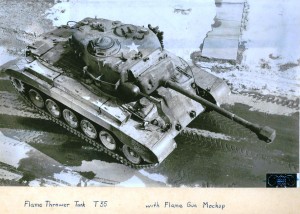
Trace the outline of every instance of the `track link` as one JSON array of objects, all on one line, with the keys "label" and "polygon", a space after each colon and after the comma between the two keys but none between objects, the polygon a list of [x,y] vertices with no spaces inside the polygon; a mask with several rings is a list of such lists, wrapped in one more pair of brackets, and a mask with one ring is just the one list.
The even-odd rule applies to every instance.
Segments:
[{"label": "track link", "polygon": [[264,101],[274,103],[278,104],[276,105],[286,106],[289,108],[299,110],[300,107],[299,98],[295,99],[296,100],[289,99],[285,97],[280,96],[268,95],[264,95],[257,92],[249,91],[243,91],[238,93],[247,96],[252,97],[255,99]]}]

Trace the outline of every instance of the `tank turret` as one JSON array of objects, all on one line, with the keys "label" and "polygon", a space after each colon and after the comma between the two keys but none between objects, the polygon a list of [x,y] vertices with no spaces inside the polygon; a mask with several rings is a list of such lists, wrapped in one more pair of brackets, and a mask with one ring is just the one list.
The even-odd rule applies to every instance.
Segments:
[{"label": "tank turret", "polygon": [[149,166],[162,162],[176,147],[175,137],[193,120],[200,114],[206,111],[214,110],[251,130],[257,134],[259,138],[269,143],[275,139],[276,131],[268,127],[263,127],[249,122],[219,107],[231,91],[223,80],[203,70],[189,64],[179,57],[174,55],[163,48],[163,32],[159,31],[158,27],[144,27],[103,19],[86,18],[72,26],[68,24],[42,35],[27,49],[25,58],[17,59],[8,63],[4,67],[17,91],[35,108],[50,119],[83,139],[99,151],[103,151],[125,164],[137,168]]},{"label": "tank turret", "polygon": [[83,69],[84,75],[89,78],[103,90],[113,95],[119,95],[119,97],[127,99],[136,99],[140,93],[149,95],[155,91],[160,85],[160,80],[168,78],[176,78],[181,81],[188,79],[192,73],[188,74],[189,70],[187,63],[163,49],[162,42],[162,33],[157,28],[148,28],[114,22],[105,20],[100,20],[86,19],[73,26],[73,33],[70,41],[76,55],[83,60],[86,66]]}]

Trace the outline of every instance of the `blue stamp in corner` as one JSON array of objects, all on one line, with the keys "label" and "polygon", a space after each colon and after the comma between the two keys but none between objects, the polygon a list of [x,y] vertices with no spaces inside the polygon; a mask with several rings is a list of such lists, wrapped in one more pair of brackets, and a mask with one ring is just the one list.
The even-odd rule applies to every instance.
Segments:
[{"label": "blue stamp in corner", "polygon": [[279,173],[267,173],[266,176],[266,187],[273,188],[291,188],[299,186],[299,172],[298,174],[296,173],[283,174]]}]

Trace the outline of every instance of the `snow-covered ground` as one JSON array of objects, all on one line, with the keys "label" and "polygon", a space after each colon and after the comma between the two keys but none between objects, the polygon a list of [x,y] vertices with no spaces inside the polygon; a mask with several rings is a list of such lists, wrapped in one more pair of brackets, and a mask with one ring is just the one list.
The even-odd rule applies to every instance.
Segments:
[{"label": "snow-covered ground", "polygon": [[14,59],[15,57],[13,55],[9,54],[7,50],[5,48],[1,47],[0,48],[0,66],[5,63],[9,61]]},{"label": "snow-covered ground", "polygon": [[[250,7],[248,18],[247,30],[244,31],[242,39],[247,42],[246,47],[244,63],[248,65],[251,69],[255,70],[256,67],[261,65],[261,60],[270,61],[270,66],[283,64],[289,62],[299,64],[300,56],[300,39],[299,35],[300,31],[299,29],[300,23],[300,12],[299,14],[300,6],[298,0],[288,0],[284,1],[278,0],[263,0],[259,1],[253,0],[248,0]],[[272,55],[274,59],[272,60]]]},{"label": "snow-covered ground", "polygon": [[248,0],[249,8],[246,23],[246,30],[243,30],[240,42],[246,42],[245,45],[246,50],[243,54],[243,59],[241,65],[237,68],[217,75],[229,80],[235,90],[257,90],[257,92],[264,94],[282,95],[288,97],[299,97],[300,93],[300,38],[299,36],[300,32],[299,28],[300,24],[300,6],[297,0],[289,0],[285,1],[275,0],[264,0],[260,1],[252,0]]}]

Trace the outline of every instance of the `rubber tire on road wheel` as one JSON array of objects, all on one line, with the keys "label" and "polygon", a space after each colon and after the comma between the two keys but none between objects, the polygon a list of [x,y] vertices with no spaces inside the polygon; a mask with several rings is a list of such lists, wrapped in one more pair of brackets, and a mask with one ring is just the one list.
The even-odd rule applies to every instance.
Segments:
[{"label": "rubber tire on road wheel", "polygon": [[29,97],[33,104],[39,108],[43,108],[45,105],[44,101],[42,97],[39,92],[34,89],[30,89],[29,92]]},{"label": "rubber tire on road wheel", "polygon": [[137,154],[136,153],[136,152],[132,150],[129,146],[125,145],[124,145],[122,149],[123,152],[125,156],[131,163],[135,164],[139,164],[141,161],[141,157]]},{"label": "rubber tire on road wheel", "polygon": [[70,127],[75,128],[77,128],[79,125],[78,119],[74,113],[70,110],[68,109],[64,109],[63,112],[63,117],[64,119]]},{"label": "rubber tire on road wheel", "polygon": [[92,123],[87,120],[83,119],[80,123],[80,126],[85,135],[92,139],[96,139],[98,134],[97,135],[97,131],[95,127]]},{"label": "rubber tire on road wheel", "polygon": [[114,138],[108,131],[104,130],[103,130],[99,132],[99,137],[102,144],[108,149],[113,151],[114,150],[117,148],[117,144],[115,139]]},{"label": "rubber tire on road wheel", "polygon": [[45,102],[46,107],[49,113],[53,116],[57,118],[59,118],[61,116],[61,112],[59,107],[53,100],[49,99],[48,98]]}]

